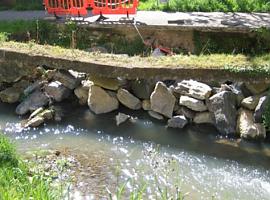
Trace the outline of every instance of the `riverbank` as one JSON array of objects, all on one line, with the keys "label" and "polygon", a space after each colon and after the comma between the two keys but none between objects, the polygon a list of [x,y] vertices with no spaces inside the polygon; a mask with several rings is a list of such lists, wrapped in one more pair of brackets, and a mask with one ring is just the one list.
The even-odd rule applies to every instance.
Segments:
[{"label": "riverbank", "polygon": [[[267,131],[269,119],[268,111],[269,63],[267,59],[256,59],[252,61],[245,59],[239,62],[239,56],[227,56],[223,63],[218,57],[224,58],[224,55],[194,56],[175,56],[156,58],[131,57],[98,53],[92,53],[71,49],[65,49],[57,47],[36,45],[32,43],[26,44],[10,42],[4,42],[0,49],[2,62],[0,75],[3,83],[1,94],[1,101],[9,103],[19,103],[15,113],[25,115],[32,112],[28,120],[22,124],[26,127],[37,126],[51,119],[61,120],[61,116],[54,107],[53,104],[73,97],[77,97],[79,104],[88,105],[90,110],[96,114],[107,113],[118,109],[122,105],[132,110],[144,109],[151,116],[162,121],[167,121],[167,126],[174,128],[184,128],[188,123],[202,124],[206,123],[214,125],[220,133],[227,136],[240,137],[244,139],[261,140],[267,138]],[[116,117],[118,125],[128,120],[133,120],[132,116],[120,112]],[[198,78],[204,82],[195,81],[199,70],[204,76]],[[234,64],[228,69],[229,63]],[[202,65],[197,67],[195,63]],[[5,82],[10,83],[6,87]],[[240,59],[245,57],[241,54]],[[191,76],[194,80],[190,80]]]}]

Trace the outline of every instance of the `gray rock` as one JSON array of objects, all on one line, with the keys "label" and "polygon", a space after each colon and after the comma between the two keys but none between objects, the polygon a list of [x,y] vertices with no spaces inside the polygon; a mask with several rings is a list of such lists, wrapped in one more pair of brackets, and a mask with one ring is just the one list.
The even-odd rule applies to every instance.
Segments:
[{"label": "gray rock", "polygon": [[256,123],[263,123],[263,115],[267,106],[268,103],[269,105],[269,97],[265,96],[264,96],[260,98],[258,104],[255,109],[254,115],[254,119]]},{"label": "gray rock", "polygon": [[89,91],[90,86],[93,85],[93,82],[89,81],[82,81],[82,85],[75,89],[74,92],[75,96],[79,99],[79,103],[82,105],[87,105],[87,103]]},{"label": "gray rock", "polygon": [[135,81],[131,81],[131,89],[134,95],[139,98],[142,99],[150,99],[151,94],[154,89],[155,85],[152,81],[146,80],[133,80]]},{"label": "gray rock", "polygon": [[163,120],[165,118],[163,116],[156,112],[150,110],[149,112],[148,110],[148,114],[152,117],[159,120]]},{"label": "gray rock", "polygon": [[57,102],[60,102],[65,99],[68,98],[71,93],[71,90],[64,86],[62,83],[58,81],[53,81],[55,82],[52,82],[47,85],[45,85],[44,90],[47,95],[51,98]]},{"label": "gray rock", "polygon": [[98,76],[92,76],[94,75],[90,76],[89,80],[93,82],[94,84],[103,88],[106,89],[115,91],[119,89],[121,85],[125,84],[123,83],[124,82],[118,79],[102,77]]},{"label": "gray rock", "polygon": [[91,85],[89,89],[88,104],[89,107],[94,113],[98,114],[107,113],[118,109],[119,105],[119,103],[116,97],[115,93],[110,93],[106,91],[100,87],[99,86]]},{"label": "gray rock", "polygon": [[236,122],[237,118],[236,101],[236,96],[232,92],[224,91],[223,91],[212,96],[209,100],[209,110],[213,113],[214,117],[214,122],[216,127],[219,131],[220,133],[228,135],[228,134],[232,134],[236,133]]},{"label": "gray rock", "polygon": [[152,110],[161,114],[169,118],[173,117],[172,116],[175,103],[176,99],[172,93],[166,86],[165,84],[161,82],[157,82],[157,83],[153,92],[150,97],[151,107]]},{"label": "gray rock", "polygon": [[179,116],[174,116],[170,119],[168,121],[168,127],[175,128],[184,128],[184,127],[188,122],[188,121],[184,115],[177,115]]},{"label": "gray rock", "polygon": [[136,97],[128,91],[124,89],[119,89],[117,92],[117,97],[120,102],[127,107],[131,109],[136,110],[141,109],[141,101]]},{"label": "gray rock", "polygon": [[54,75],[54,80],[61,82],[64,86],[72,90],[79,86],[81,81],[82,81],[82,77],[78,76],[80,77],[73,76],[75,75],[71,73],[71,72],[63,70],[59,71],[57,71]]},{"label": "gray rock", "polygon": [[190,109],[194,111],[198,111],[200,112],[205,111],[207,110],[207,106],[205,104],[202,100],[200,100],[187,96],[181,96],[180,99],[179,104],[183,106],[185,106]]},{"label": "gray rock", "polygon": [[193,122],[197,124],[213,124],[214,122],[212,115],[210,112],[198,112],[200,113],[196,113],[195,118],[194,116]]},{"label": "gray rock", "polygon": [[38,80],[36,81],[32,84],[30,85],[26,88],[25,89],[23,92],[25,96],[26,95],[27,96],[28,95],[36,90],[40,90],[44,85],[48,83],[47,81],[42,81]]},{"label": "gray rock", "polygon": [[203,83],[192,80],[184,80],[177,84],[177,85],[174,90],[176,93],[180,93],[180,94],[192,97],[197,99],[204,100],[210,96],[211,94],[212,88],[207,85]]},{"label": "gray rock", "polygon": [[143,110],[147,111],[151,110],[151,104],[150,100],[143,100],[142,102],[142,106]]},{"label": "gray rock", "polygon": [[257,95],[255,96],[251,96],[246,98],[242,100],[241,105],[243,108],[246,108],[250,110],[255,110],[255,109],[259,102],[260,98],[261,97]]},{"label": "gray rock", "polygon": [[254,123],[253,115],[252,111],[244,109],[240,109],[237,122],[237,132],[240,134],[241,138],[250,139],[264,139],[266,136],[266,130],[262,123]]},{"label": "gray rock", "polygon": [[116,125],[118,126],[123,123],[127,121],[130,117],[130,116],[123,113],[121,113],[119,112],[117,116],[116,114]]},{"label": "gray rock", "polygon": [[9,103],[14,103],[18,102],[23,94],[24,89],[30,84],[28,81],[22,80],[17,83],[16,83],[11,87],[8,88],[0,92],[0,99],[2,102]]},{"label": "gray rock", "polygon": [[182,115],[183,115],[187,118],[189,119],[193,119],[195,116],[196,112],[184,106],[179,107],[181,108],[175,113]]},{"label": "gray rock", "polygon": [[25,128],[30,127],[37,127],[44,123],[45,121],[45,119],[44,118],[40,116],[37,116],[33,118],[25,123],[24,126]]},{"label": "gray rock", "polygon": [[28,96],[23,102],[18,105],[16,109],[16,113],[19,115],[23,115],[30,111],[33,111],[41,107],[46,106],[49,102],[49,98],[42,92],[38,90]]}]

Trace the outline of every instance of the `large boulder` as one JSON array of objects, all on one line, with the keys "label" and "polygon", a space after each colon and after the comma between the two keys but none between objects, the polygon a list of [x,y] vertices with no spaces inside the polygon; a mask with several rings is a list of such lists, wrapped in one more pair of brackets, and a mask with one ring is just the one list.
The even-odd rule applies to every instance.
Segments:
[{"label": "large boulder", "polygon": [[193,122],[197,124],[213,124],[214,122],[212,114],[209,112],[198,112],[200,113],[196,113],[195,118],[194,116]]},{"label": "large boulder", "polygon": [[224,91],[223,91],[212,96],[209,100],[208,106],[210,111],[213,113],[214,117],[214,122],[216,127],[219,131],[221,133],[227,135],[236,133],[236,123],[237,117],[236,100],[236,96],[232,92]]},{"label": "large boulder", "polygon": [[262,123],[263,121],[263,115],[266,109],[267,105],[268,103],[269,105],[269,98],[268,96],[264,96],[260,98],[258,104],[255,109],[254,115],[254,119],[256,123]]},{"label": "large boulder", "polygon": [[210,96],[211,94],[212,88],[207,85],[203,83],[192,80],[184,80],[177,84],[177,85],[174,90],[174,91],[183,95],[189,96],[197,99],[204,100]]},{"label": "large boulder", "polygon": [[200,100],[187,96],[181,96],[179,102],[179,104],[188,108],[194,111],[198,111],[200,112],[205,111],[207,110],[207,106],[205,105],[204,101]]},{"label": "large boulder", "polygon": [[102,88],[115,91],[119,89],[122,84],[123,84],[119,79],[111,78],[96,76],[91,75],[89,79],[90,80],[96,85],[102,87]]},{"label": "large boulder", "polygon": [[88,104],[89,108],[96,114],[98,114],[107,113],[118,109],[119,105],[119,103],[116,97],[116,94],[112,92],[108,92],[103,89],[100,87],[95,85],[91,85],[89,89]]},{"label": "large boulder", "polygon": [[163,82],[157,82],[157,83],[154,90],[151,95],[150,100],[151,104],[151,108],[152,110],[161,114],[169,118],[172,118],[173,111],[176,99],[174,95],[172,93],[166,86]]},{"label": "large boulder", "polygon": [[30,84],[28,81],[22,80],[13,85],[13,86],[6,89],[0,92],[0,99],[2,102],[9,103],[14,103],[18,102],[23,94],[24,89]]},{"label": "large boulder", "polygon": [[156,119],[158,120],[162,120],[165,118],[160,114],[151,110],[148,111],[149,116],[151,116],[151,117]]},{"label": "large boulder", "polygon": [[131,82],[131,89],[134,95],[139,98],[142,99],[150,99],[151,94],[154,89],[155,85],[152,81],[147,80],[143,80],[139,79],[140,80],[135,80]]},{"label": "large boulder", "polygon": [[245,109],[240,109],[237,122],[237,132],[240,134],[241,138],[250,139],[264,139],[266,136],[266,130],[262,123],[255,123],[254,120],[252,111]]},{"label": "large boulder", "polygon": [[136,97],[128,91],[124,89],[119,89],[117,92],[117,97],[120,102],[127,107],[131,109],[136,110],[141,109],[141,101]]},{"label": "large boulder", "polygon": [[250,110],[255,110],[255,109],[259,102],[260,98],[260,96],[258,95],[254,95],[256,96],[251,96],[243,99],[241,103],[241,106],[244,108],[246,108]]},{"label": "large boulder", "polygon": [[75,96],[79,99],[79,103],[82,105],[87,105],[87,103],[89,91],[90,86],[93,85],[93,82],[86,80],[87,81],[82,81],[82,85],[75,89],[74,92]]},{"label": "large boulder", "polygon": [[66,87],[72,90],[79,86],[81,81],[82,81],[83,77],[84,76],[81,76],[72,71],[70,71],[60,70],[55,73],[53,79],[60,82]]},{"label": "large boulder", "polygon": [[16,109],[16,113],[19,115],[23,115],[30,111],[33,111],[41,107],[45,106],[49,103],[49,99],[47,95],[46,95],[42,92],[38,90],[36,90],[36,91],[29,95],[23,102],[18,105]]},{"label": "large boulder", "polygon": [[184,128],[184,127],[188,122],[188,121],[184,115],[177,115],[179,116],[174,116],[170,119],[168,121],[168,127],[175,128]]},{"label": "large boulder", "polygon": [[71,93],[71,90],[64,86],[61,82],[57,81],[53,81],[44,87],[44,92],[51,98],[57,102],[60,102],[65,99],[68,98]]}]

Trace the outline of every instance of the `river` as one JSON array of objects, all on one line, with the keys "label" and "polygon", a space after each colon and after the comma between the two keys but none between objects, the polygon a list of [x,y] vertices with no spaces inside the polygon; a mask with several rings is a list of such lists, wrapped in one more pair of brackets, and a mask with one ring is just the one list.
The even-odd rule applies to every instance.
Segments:
[{"label": "river", "polygon": [[[188,193],[185,199],[237,199],[241,200],[270,199],[270,143],[251,143],[232,139],[228,139],[218,136],[216,129],[210,126],[189,126],[182,130],[178,129],[167,129],[163,123],[151,118],[141,111],[133,111],[122,109],[121,111],[134,117],[133,121],[117,126],[115,122],[115,113],[97,116],[91,113],[87,108],[70,105],[65,105],[66,117],[60,123],[52,122],[39,128],[22,130],[20,126],[21,118],[15,115],[15,105],[0,104],[0,127],[16,144],[19,151],[22,155],[28,151],[40,149],[67,149],[83,156],[85,161],[92,161],[96,158],[102,160],[99,167],[104,179],[98,181],[94,178],[89,177],[81,183],[81,187],[89,188],[90,183],[95,189],[102,188],[112,188],[116,181],[124,182],[130,180],[125,187],[127,191],[144,186],[146,191],[145,199],[154,199],[159,198],[160,190],[167,188],[169,192],[174,193],[179,188],[183,194]],[[85,192],[88,199],[101,199],[90,189]],[[80,194],[75,192],[74,195],[80,199]]]}]

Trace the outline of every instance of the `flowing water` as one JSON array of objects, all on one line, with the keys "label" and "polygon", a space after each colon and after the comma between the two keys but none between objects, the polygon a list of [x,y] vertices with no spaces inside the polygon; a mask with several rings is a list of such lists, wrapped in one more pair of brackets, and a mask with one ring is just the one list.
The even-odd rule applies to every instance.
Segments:
[{"label": "flowing water", "polygon": [[[11,105],[0,104],[0,126],[5,133],[16,142],[19,150],[22,154],[30,150],[43,149],[67,149],[81,155],[89,168],[95,168],[95,175],[87,177],[85,181],[81,180],[81,187],[97,189],[106,187],[111,191],[118,182],[126,183],[126,190],[145,188],[146,195],[144,199],[157,199],[166,189],[173,195],[180,189],[182,193],[188,193],[186,199],[226,199],[257,200],[270,199],[270,145],[266,143],[251,143],[229,139],[220,138],[214,128],[209,126],[188,127],[183,130],[175,129],[167,129],[164,124],[149,117],[144,112],[132,112],[132,116],[138,118],[117,127],[114,118],[117,113],[95,116],[85,107],[75,107],[69,106],[64,120],[60,123],[51,123],[39,128],[22,130],[19,123],[21,119],[14,114],[15,107]],[[91,189],[86,192],[85,199],[102,199]],[[131,111],[123,109],[124,113],[131,114]],[[99,166],[92,166],[94,161]]]}]

